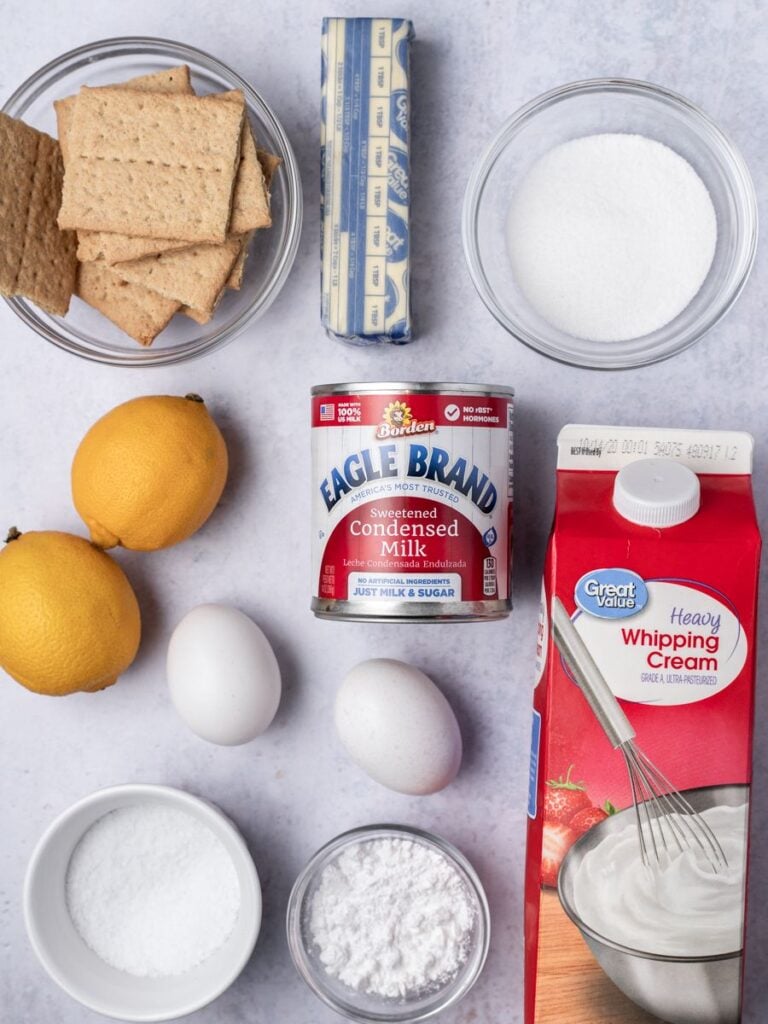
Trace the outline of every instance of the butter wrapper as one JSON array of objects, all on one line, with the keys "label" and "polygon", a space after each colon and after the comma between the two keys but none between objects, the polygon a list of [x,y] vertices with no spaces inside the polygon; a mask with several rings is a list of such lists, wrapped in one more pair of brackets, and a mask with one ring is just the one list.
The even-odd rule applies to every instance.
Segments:
[{"label": "butter wrapper", "polygon": [[322,31],[321,210],[322,237],[321,320],[329,336],[358,344],[405,343],[411,340],[409,253],[410,184],[409,119],[410,97],[409,60],[413,30],[410,20],[367,18],[325,18]]}]

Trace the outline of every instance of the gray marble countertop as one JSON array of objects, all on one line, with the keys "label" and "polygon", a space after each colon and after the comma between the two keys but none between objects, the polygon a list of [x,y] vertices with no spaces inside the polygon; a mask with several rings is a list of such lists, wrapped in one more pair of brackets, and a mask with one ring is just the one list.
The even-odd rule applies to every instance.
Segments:
[{"label": "gray marble countertop", "polygon": [[[741,428],[757,437],[757,502],[765,528],[768,282],[765,246],[739,304],[703,341],[668,363],[626,373],[603,374],[556,365],[513,341],[485,310],[470,281],[460,246],[460,209],[471,160],[505,117],[537,94],[568,81],[611,74],[651,80],[680,92],[702,106],[737,141],[750,165],[763,209],[768,190],[768,12],[761,0],[609,2],[412,1],[393,10],[415,21],[413,287],[419,340],[407,348],[353,349],[327,340],[318,320],[318,122],[319,26],[323,14],[386,14],[388,5],[340,0],[330,7],[315,1],[132,0],[128,3],[0,0],[0,99],[59,52],[101,37],[139,34],[179,39],[218,55],[256,85],[277,111],[295,147],[303,178],[306,213],[299,257],[284,290],[266,316],[222,352],[176,368],[130,371],[87,364],[44,343],[0,303],[3,360],[0,375],[0,524],[82,531],[69,497],[69,467],[77,441],[93,420],[117,403],[139,394],[202,392],[225,431],[232,456],[231,478],[221,507],[202,531],[180,547],[151,555],[117,554],[136,586],[144,611],[145,639],[136,665],[119,684],[99,695],[48,701],[0,679],[0,1020],[5,1024],[92,1024],[101,1019],[70,1000],[44,974],[25,939],[20,886],[35,839],[57,813],[92,789],[125,781],[155,781],[180,786],[216,801],[239,823],[250,845],[264,885],[265,917],[257,950],[241,978],[216,1003],[189,1019],[202,1024],[310,1024],[337,1020],[302,985],[289,959],[282,923],[288,892],[300,868],[316,847],[347,827],[378,820],[397,820],[431,828],[456,842],[471,859],[487,887],[493,918],[492,948],[484,975],[464,1004],[444,1017],[446,1024],[515,1024],[522,1020],[522,901],[530,705],[540,573],[551,516],[556,432],[567,421]],[[517,435],[515,611],[508,621],[459,627],[341,624],[314,620],[309,610],[308,389],[325,380],[483,379],[515,386],[518,398]],[[455,785],[431,798],[405,798],[372,783],[343,756],[332,730],[331,707],[338,681],[351,665],[371,655],[401,658],[419,665],[442,686],[459,714],[466,744],[464,767]],[[190,734],[170,706],[163,672],[168,633],[186,610],[204,601],[232,602],[256,618],[274,644],[286,682],[283,703],[273,728],[256,743],[233,749],[212,747]],[[768,706],[762,681],[757,724],[748,959],[744,1024],[763,1024],[768,1014],[768,791]]]}]

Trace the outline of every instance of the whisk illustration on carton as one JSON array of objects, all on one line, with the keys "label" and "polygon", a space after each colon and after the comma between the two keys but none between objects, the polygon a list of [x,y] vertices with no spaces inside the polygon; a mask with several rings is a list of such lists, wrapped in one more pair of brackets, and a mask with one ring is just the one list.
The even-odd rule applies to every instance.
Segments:
[{"label": "whisk illustration on carton", "polygon": [[531,758],[526,893],[526,1024],[556,1024],[567,1011],[569,1024],[739,1024],[740,1012],[754,684],[754,638],[760,541],[751,489],[752,439],[746,433],[569,426],[559,434],[556,513],[545,566],[540,619]]},{"label": "whisk illustration on carton", "polygon": [[599,670],[559,599],[554,597],[552,609],[552,625],[554,640],[612,745],[623,754],[629,778],[642,863],[646,866],[663,865],[675,848],[681,853],[690,850],[702,852],[714,872],[728,865],[726,856],[715,834],[704,819],[635,743],[636,733]]}]

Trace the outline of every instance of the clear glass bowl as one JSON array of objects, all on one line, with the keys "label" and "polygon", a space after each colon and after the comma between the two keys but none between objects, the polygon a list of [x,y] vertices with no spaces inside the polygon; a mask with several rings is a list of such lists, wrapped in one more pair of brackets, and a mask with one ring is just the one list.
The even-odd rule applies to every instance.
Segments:
[{"label": "clear glass bowl", "polygon": [[255,232],[240,291],[227,291],[210,323],[201,326],[184,315],[176,315],[150,348],[143,348],[101,315],[74,297],[66,318],[48,314],[21,297],[5,300],[25,323],[48,341],[78,356],[106,364],[144,367],[165,365],[196,357],[228,342],[266,311],[287,279],[298,248],[302,214],[301,182],[294,153],[283,129],[267,102],[243,79],[223,63],[197,49],[166,40],[128,36],[95,42],[65,53],[36,72],[14,92],[2,108],[4,112],[50,134],[57,135],[53,100],[77,93],[82,85],[98,86],[114,83],[184,63],[189,66],[195,91],[201,94],[238,88],[244,92],[247,112],[259,145],[281,157],[283,162],[272,181],[272,228]]},{"label": "clear glass bowl", "polygon": [[[462,231],[465,254],[473,282],[490,312],[514,337],[549,357],[574,365],[605,369],[629,368],[663,360],[693,344],[725,314],[741,292],[753,264],[757,240],[757,206],[754,188],[747,166],[735,146],[706,114],[681,96],[649,83],[619,79],[599,79],[569,84],[538,97],[509,118],[482,153],[468,181],[463,208]],[[576,338],[552,326],[529,305],[513,279],[507,248],[506,226],[509,204],[515,189],[535,161],[553,147],[574,138],[604,132],[637,133],[663,142],[691,163],[708,189],[717,215],[718,239],[712,266],[700,290],[688,307],[667,325],[643,337],[621,342],[599,342]]]},{"label": "clear glass bowl", "polygon": [[[312,858],[296,880],[290,896],[287,913],[287,932],[290,951],[295,964],[304,981],[321,1000],[341,1015],[358,1022],[417,1022],[425,1020],[459,1002],[472,987],[482,971],[488,951],[490,936],[490,920],[487,900],[481,883],[470,863],[454,846],[438,836],[412,827],[395,825],[372,825],[354,829],[340,835],[321,848]],[[439,989],[395,1000],[356,991],[329,974],[319,959],[319,952],[310,935],[308,918],[312,900],[324,868],[349,847],[381,838],[407,839],[428,847],[446,857],[466,884],[475,912],[468,956],[456,975]]]}]

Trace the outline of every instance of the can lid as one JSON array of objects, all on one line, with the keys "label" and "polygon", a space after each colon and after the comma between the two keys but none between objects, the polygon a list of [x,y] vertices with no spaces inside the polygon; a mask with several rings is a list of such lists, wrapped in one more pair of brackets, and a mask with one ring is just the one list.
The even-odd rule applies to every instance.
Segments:
[{"label": "can lid", "polygon": [[666,528],[685,522],[698,512],[700,505],[700,485],[698,477],[689,467],[677,461],[659,458],[651,458],[632,462],[621,469],[614,478],[613,505],[622,517],[634,523],[651,527]]},{"label": "can lid", "polygon": [[311,386],[311,395],[314,397],[332,394],[369,395],[386,394],[402,392],[411,393],[446,394],[465,394],[477,397],[496,397],[503,398],[514,397],[514,388],[508,386],[449,381],[437,382],[433,381],[421,382],[394,381],[358,382],[337,382]]}]

